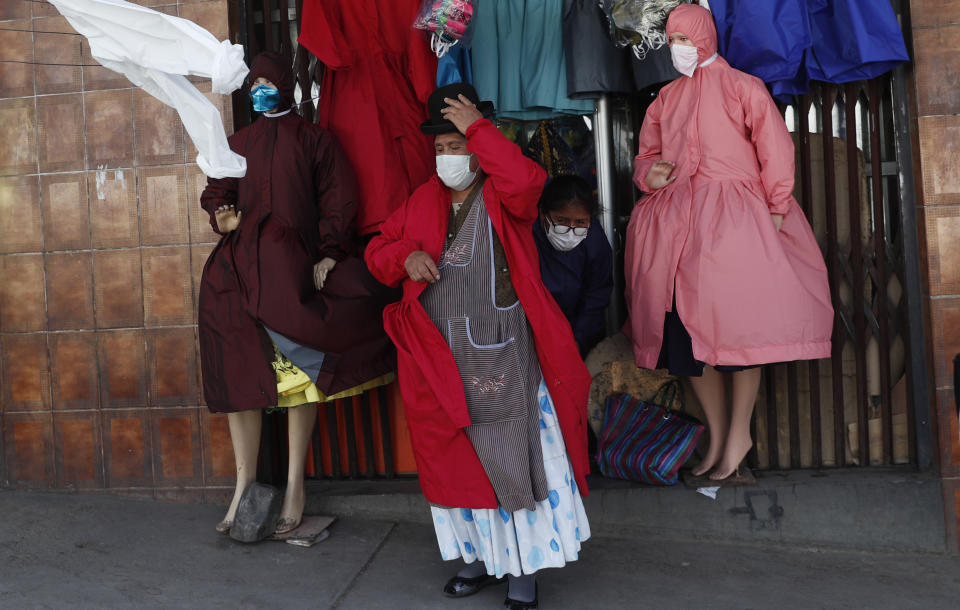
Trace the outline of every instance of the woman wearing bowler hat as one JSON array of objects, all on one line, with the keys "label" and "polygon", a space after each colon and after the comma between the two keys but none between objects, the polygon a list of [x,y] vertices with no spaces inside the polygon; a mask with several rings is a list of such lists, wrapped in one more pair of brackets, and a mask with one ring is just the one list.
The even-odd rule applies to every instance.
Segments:
[{"label": "woman wearing bowler hat", "polygon": [[462,597],[509,578],[505,608],[537,608],[536,571],[577,560],[581,542],[591,535],[582,503],[588,466],[584,413],[590,381],[568,323],[541,280],[532,224],[539,218],[537,205],[546,176],[542,168],[527,158],[484,117],[492,113],[491,102],[480,102],[472,86],[460,83],[437,89],[428,101],[431,118],[420,127],[435,143],[437,173],[389,217],[365,251],[371,273],[387,285],[403,287],[403,299],[384,310],[385,328],[399,349],[398,374],[422,487],[430,506],[443,559],[462,558],[468,565],[447,583],[442,592],[450,597]]}]

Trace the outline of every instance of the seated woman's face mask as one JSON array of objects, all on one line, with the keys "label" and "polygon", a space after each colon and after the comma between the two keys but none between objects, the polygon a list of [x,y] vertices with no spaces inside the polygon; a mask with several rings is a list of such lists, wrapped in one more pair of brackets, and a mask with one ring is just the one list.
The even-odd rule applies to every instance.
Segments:
[{"label": "seated woman's face mask", "polygon": [[462,191],[471,185],[476,177],[477,171],[470,171],[470,162],[473,155],[436,155],[436,162],[437,173],[443,183],[449,188],[455,191]]},{"label": "seated woman's face mask", "polygon": [[250,92],[250,97],[253,103],[253,109],[257,112],[268,112],[274,110],[279,105],[280,99],[280,92],[275,88],[265,85],[261,83],[256,85]]}]

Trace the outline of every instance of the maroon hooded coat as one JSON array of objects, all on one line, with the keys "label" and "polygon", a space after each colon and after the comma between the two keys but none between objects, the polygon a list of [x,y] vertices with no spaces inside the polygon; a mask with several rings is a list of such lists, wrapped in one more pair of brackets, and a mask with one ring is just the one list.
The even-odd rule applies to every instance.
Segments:
[{"label": "maroon hooded coat", "polygon": [[[214,213],[219,206],[234,205],[242,214],[238,229],[223,235],[204,267],[199,296],[198,324],[204,395],[211,412],[232,412],[266,407],[277,404],[276,378],[272,369],[273,349],[264,326],[300,344],[327,353],[316,385],[328,396],[394,370],[393,350],[381,324],[382,307],[389,298],[387,290],[372,278],[360,258],[354,235],[357,194],[354,176],[332,134],[291,112],[279,117],[264,116],[228,138],[232,150],[247,158],[247,174],[242,178],[209,179],[200,201],[215,231],[219,232]],[[293,77],[290,68],[279,54],[263,53],[254,60],[249,76],[250,83],[263,76],[276,85],[281,95],[280,110],[293,106]],[[313,265],[327,256],[337,261],[320,293],[313,286]]]}]

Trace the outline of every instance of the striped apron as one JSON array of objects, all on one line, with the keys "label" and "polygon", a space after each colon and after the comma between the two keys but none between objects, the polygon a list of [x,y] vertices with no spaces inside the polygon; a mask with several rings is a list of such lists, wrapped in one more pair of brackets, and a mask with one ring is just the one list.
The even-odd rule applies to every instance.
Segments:
[{"label": "striped apron", "polygon": [[504,308],[496,303],[495,235],[485,207],[481,190],[471,206],[459,231],[450,231],[438,265],[441,279],[427,287],[420,297],[422,305],[451,348],[463,383],[471,424],[465,430],[495,491],[500,506],[510,512],[525,508],[531,510],[549,495],[540,441],[538,391],[541,375],[531,330],[519,299]]}]

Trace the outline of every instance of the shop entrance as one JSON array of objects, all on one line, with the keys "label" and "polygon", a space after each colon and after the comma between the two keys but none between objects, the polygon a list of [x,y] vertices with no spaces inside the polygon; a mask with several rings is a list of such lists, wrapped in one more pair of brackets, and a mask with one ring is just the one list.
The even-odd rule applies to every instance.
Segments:
[{"label": "shop entrance", "polygon": [[[908,129],[907,75],[903,67],[876,79],[843,85],[815,84],[809,93],[780,108],[796,145],[796,197],[812,225],[827,262],[835,316],[831,359],[767,366],[753,423],[755,446],[748,458],[754,469],[767,470],[913,465],[925,470],[933,464],[929,370],[924,344],[921,283],[910,137]],[[313,475],[319,477],[379,478],[416,474],[396,385],[327,406],[314,436]],[[598,149],[610,155],[609,197],[615,250],[622,259],[624,230],[637,195],[632,183],[632,162],[643,113],[656,94],[656,90],[639,92],[636,96],[605,98],[599,103],[605,110],[588,122]],[[261,50],[274,50],[287,56],[294,67],[299,100],[308,100],[321,94],[324,68],[312,55],[295,45],[302,0],[241,0],[231,4],[231,27],[251,57]],[[283,455],[282,419],[268,415],[263,456]],[[237,129],[252,120],[247,100],[241,91],[233,99]],[[300,106],[304,118],[314,119],[315,101]],[[265,474],[285,471],[285,464],[264,464]],[[622,322],[622,313],[612,314],[611,331]]]}]

